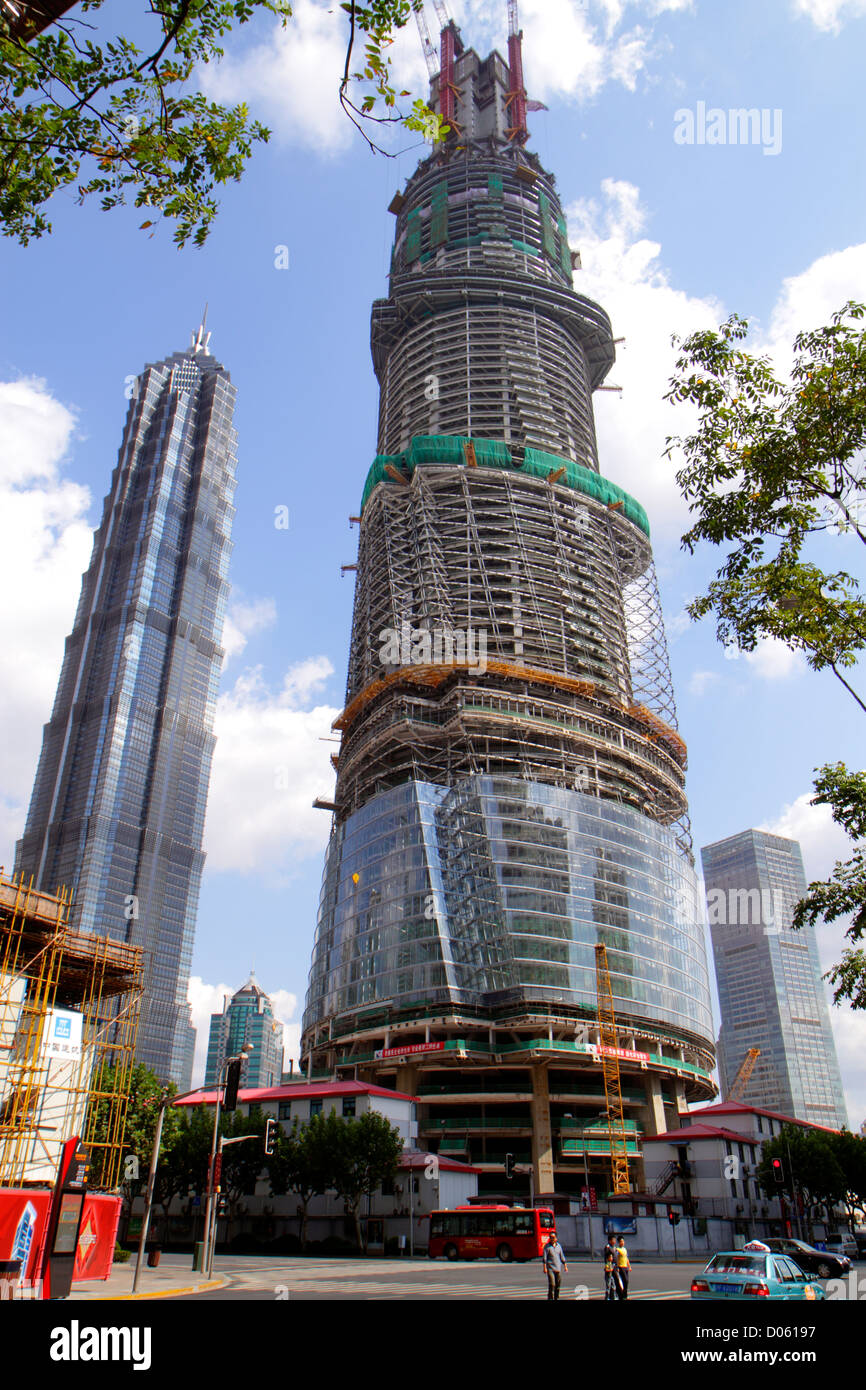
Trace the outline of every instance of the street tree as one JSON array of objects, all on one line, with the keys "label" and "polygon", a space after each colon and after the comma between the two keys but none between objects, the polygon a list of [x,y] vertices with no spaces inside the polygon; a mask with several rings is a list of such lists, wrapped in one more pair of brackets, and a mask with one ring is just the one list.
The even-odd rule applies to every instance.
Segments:
[{"label": "street tree", "polygon": [[334,1184],[338,1195],[342,1198],[346,1214],[353,1220],[358,1248],[364,1248],[360,1222],[360,1209],[362,1200],[382,1184],[396,1175],[403,1145],[399,1130],[390,1124],[385,1117],[369,1110],[359,1118],[337,1121],[340,1128],[337,1144]]},{"label": "street tree", "polygon": [[780,1134],[764,1143],[756,1176],[759,1183],[771,1197],[779,1195],[780,1187],[775,1182],[772,1166],[773,1159],[781,1159],[784,1181],[780,1189],[797,1205],[798,1195],[802,1199],[811,1236],[812,1223],[818,1218],[821,1207],[826,1207],[828,1215],[833,1206],[845,1199],[846,1185],[844,1173],[832,1148],[829,1134],[795,1125],[783,1125]]},{"label": "street tree", "polygon": [[289,1191],[298,1194],[300,1210],[299,1237],[302,1250],[306,1248],[307,1240],[308,1206],[313,1196],[320,1195],[334,1188],[334,1156],[338,1141],[334,1134],[335,1124],[342,1121],[317,1115],[302,1125],[295,1121],[290,1132],[278,1130],[273,1154],[268,1160],[268,1169],[273,1193],[278,1196]]},{"label": "street tree", "polygon": [[[121,1180],[120,1189],[127,1216],[134,1199],[143,1189],[149,1170],[159,1108],[164,1096],[176,1093],[176,1086],[165,1087],[155,1072],[141,1063],[135,1063],[125,1081],[114,1066],[105,1063],[94,1086],[98,1097],[94,1102],[88,1116],[87,1140],[92,1150],[92,1184],[98,1188],[102,1176],[103,1158],[113,1137],[108,1130],[113,1116],[109,1098],[115,1095],[117,1087],[123,1084],[127,1097],[122,1133],[124,1153],[120,1171]],[[170,1155],[182,1125],[181,1114],[169,1104],[164,1119],[154,1198],[162,1204],[165,1185],[171,1184]]]},{"label": "street tree", "polygon": [[[866,713],[866,701],[855,686],[853,672],[866,646],[866,601],[861,588],[863,549],[866,541],[866,306],[850,301],[824,327],[799,334],[794,341],[794,364],[787,379],[779,378],[767,356],[754,356],[740,346],[749,333],[749,322],[733,315],[717,332],[703,330],[677,342],[681,351],[666,399],[698,409],[698,424],[691,436],[668,438],[667,454],[685,456],[676,477],[694,519],[682,546],[692,554],[703,541],[728,550],[710,586],[687,607],[694,621],[713,614],[718,638],[725,647],[751,653],[762,639],[775,639],[803,655],[814,672],[830,671],[858,707]],[[866,868],[861,847],[848,862],[838,862],[829,882],[812,882],[794,917],[794,927],[853,914],[847,937],[856,944],[866,928]],[[862,838],[866,817],[866,775],[837,762],[818,767],[813,804],[825,804],[855,842]],[[848,948],[827,976],[835,985],[835,1003],[847,998],[854,1009],[866,1009],[866,952]],[[840,544],[851,554],[851,539],[860,575],[835,567]]]},{"label": "street tree", "polygon": [[844,1182],[844,1189],[842,1197],[847,1212],[849,1229],[853,1232],[856,1222],[863,1219],[866,1208],[866,1138],[844,1129],[828,1136],[829,1146],[842,1171]]},{"label": "street tree", "polygon": [[[45,208],[55,193],[71,189],[80,204],[96,196],[105,211],[127,203],[152,212],[140,225],[150,229],[159,215],[174,223],[174,241],[180,246],[205,243],[217,211],[216,189],[241,178],[255,145],[268,141],[270,130],[250,116],[246,103],[228,106],[209,100],[196,86],[201,69],[222,59],[224,38],[254,19],[271,14],[284,27],[293,15],[289,0],[145,0],[130,22],[134,34],[102,34],[92,20],[105,0],[84,0],[76,17],[65,13],[73,6],[57,4],[58,19],[46,24],[38,19],[42,7],[21,1],[14,7],[0,3],[0,230],[25,245],[53,230]],[[335,96],[356,125],[397,123],[434,139],[442,138],[442,122],[420,99],[405,111],[399,103],[411,94],[395,90],[388,48],[411,15],[410,0],[373,0],[365,5],[353,2],[333,8],[334,21],[347,23],[346,64]]]}]

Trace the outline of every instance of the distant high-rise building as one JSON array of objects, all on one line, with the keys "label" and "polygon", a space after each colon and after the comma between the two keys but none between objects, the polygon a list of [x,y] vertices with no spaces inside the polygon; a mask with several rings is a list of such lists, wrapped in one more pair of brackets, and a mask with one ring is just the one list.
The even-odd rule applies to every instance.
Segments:
[{"label": "distant high-rise building", "polygon": [[225,1004],[223,1012],[211,1016],[211,1020],[204,1086],[216,1085],[225,1060],[238,1054],[245,1044],[251,1043],[253,1048],[243,1074],[243,1085],[247,1088],[276,1086],[281,1083],[283,1058],[283,1026],[275,1019],[271,1002],[252,973],[246,983]]},{"label": "distant high-rise building", "polygon": [[807,891],[799,843],[757,830],[749,830],[701,849],[722,1021],[718,1052],[722,1093],[727,1093],[749,1048],[760,1048],[760,1055],[742,1097],[743,1103],[789,1114],[799,1119],[831,1127],[847,1126],[847,1113],[813,928],[791,929],[793,909]]},{"label": "distant high-rise building", "polygon": [[235,392],[228,373],[210,354],[203,324],[188,349],[147,367],[134,382],[122,444],[94,544],[43,745],[24,835],[17,846],[16,871],[50,893],[65,884],[73,896],[71,923],[77,929],[132,942],[144,947],[147,978],[137,1056],[166,1080],[189,1084],[193,1041],[187,992],[202,867],[202,841],[214,739],[213,722],[220,669],[235,482],[236,434],[232,426]]}]

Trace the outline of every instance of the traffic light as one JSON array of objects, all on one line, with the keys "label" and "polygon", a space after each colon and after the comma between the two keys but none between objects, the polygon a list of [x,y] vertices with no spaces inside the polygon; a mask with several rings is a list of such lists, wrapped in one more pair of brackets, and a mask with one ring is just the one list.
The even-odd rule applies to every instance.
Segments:
[{"label": "traffic light", "polygon": [[505,1175],[507,1180],[512,1180],[515,1164],[514,1155],[508,1152],[505,1156]]},{"label": "traffic light", "polygon": [[227,1113],[236,1110],[242,1062],[240,1057],[234,1059],[229,1063],[226,1074],[226,1078],[222,1108]]},{"label": "traffic light", "polygon": [[278,1131],[279,1127],[277,1122],[272,1116],[266,1119],[266,1127],[264,1137],[264,1151],[265,1155],[269,1156],[273,1155],[275,1149]]},{"label": "traffic light", "polygon": [[220,1217],[227,1217],[229,1214],[229,1205],[227,1196],[220,1194],[217,1199],[217,1215]]},{"label": "traffic light", "polygon": [[668,1210],[668,1219],[671,1226],[676,1227],[680,1222],[681,1218],[680,1213],[670,1208]]},{"label": "traffic light", "polygon": [[777,1157],[772,1159],[771,1164],[774,1183],[782,1187],[785,1181],[785,1174],[782,1159]]}]

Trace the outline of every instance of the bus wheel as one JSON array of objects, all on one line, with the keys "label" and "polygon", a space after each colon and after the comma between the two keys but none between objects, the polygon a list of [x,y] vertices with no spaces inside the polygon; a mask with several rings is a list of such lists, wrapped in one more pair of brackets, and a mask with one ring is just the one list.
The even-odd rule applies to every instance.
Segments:
[{"label": "bus wheel", "polygon": [[458,1257],[457,1247],[453,1244],[450,1244],[445,1247],[444,1252],[447,1259],[451,1261],[456,1261]]},{"label": "bus wheel", "polygon": [[504,1243],[497,1248],[497,1256],[502,1263],[509,1262],[513,1259],[513,1253],[511,1247]]}]

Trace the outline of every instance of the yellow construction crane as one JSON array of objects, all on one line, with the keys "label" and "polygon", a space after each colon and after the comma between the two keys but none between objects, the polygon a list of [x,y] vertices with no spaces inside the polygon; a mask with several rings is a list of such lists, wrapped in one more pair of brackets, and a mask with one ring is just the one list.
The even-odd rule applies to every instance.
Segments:
[{"label": "yellow construction crane", "polygon": [[619,1061],[619,1047],[606,949],[603,943],[595,946],[597,986],[597,1000],[600,1042],[599,1051],[602,1063],[613,1177],[613,1191],[616,1196],[630,1191],[627,1150],[627,1137],[624,1120]]},{"label": "yellow construction crane", "polygon": [[728,1091],[724,1098],[725,1102],[738,1101],[743,1098],[749,1080],[761,1051],[759,1048],[753,1048],[748,1050]]}]

